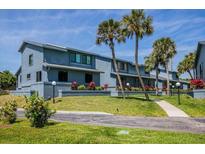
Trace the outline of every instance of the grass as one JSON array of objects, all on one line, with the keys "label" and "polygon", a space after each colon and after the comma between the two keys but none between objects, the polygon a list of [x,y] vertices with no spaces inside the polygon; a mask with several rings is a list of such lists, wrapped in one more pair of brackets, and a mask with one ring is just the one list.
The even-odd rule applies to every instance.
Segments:
[{"label": "grass", "polygon": [[[159,117],[166,116],[166,113],[156,104],[151,101],[147,101],[141,98],[135,97],[129,97],[124,100],[123,99],[118,97],[100,96],[72,96],[68,97],[65,97],[56,99],[57,103],[53,104],[51,100],[50,105],[51,109],[70,111],[94,111],[111,113],[119,115],[142,116],[150,116]],[[0,105],[2,105],[7,101],[13,99],[17,101],[19,107],[22,107],[25,102],[25,101],[23,97],[16,96],[4,95],[5,96],[0,96]]]},{"label": "grass", "polygon": [[154,98],[158,98],[164,100],[165,100],[170,103],[174,105],[182,110],[190,116],[193,117],[205,117],[205,99],[200,99],[192,98],[191,96],[185,95],[181,95],[180,99],[181,104],[179,106],[178,102],[177,95],[173,95],[175,96],[161,96],[155,97],[157,96],[151,96]]},{"label": "grass", "polygon": [[[124,143],[169,143],[178,144],[187,143],[191,144],[192,143],[205,143],[205,134],[195,134],[178,132],[156,131],[140,129],[117,128],[97,126],[79,125],[78,124],[64,123],[50,122],[48,126],[40,129],[31,127],[27,120],[19,119],[15,124],[9,125],[4,124],[0,124],[0,143],[9,144],[14,143],[18,144],[27,143],[34,143],[38,144],[47,143],[53,144],[56,143],[60,144],[61,143],[72,143],[74,144],[79,143],[83,144],[92,143],[99,143],[103,144],[108,143],[119,143],[117,144]],[[119,135],[118,132],[122,130],[130,131],[128,135]]]},{"label": "grass", "polygon": [[51,104],[51,107],[57,109],[57,110],[82,111],[95,111],[106,112],[115,114],[120,115],[143,116],[155,116],[157,117],[166,116],[166,113],[156,104],[151,101],[147,101],[143,99],[141,99],[137,97],[129,97],[124,100],[123,99],[118,97],[100,96],[73,96],[71,97],[64,97],[60,99],[56,100],[60,102],[55,104]]}]

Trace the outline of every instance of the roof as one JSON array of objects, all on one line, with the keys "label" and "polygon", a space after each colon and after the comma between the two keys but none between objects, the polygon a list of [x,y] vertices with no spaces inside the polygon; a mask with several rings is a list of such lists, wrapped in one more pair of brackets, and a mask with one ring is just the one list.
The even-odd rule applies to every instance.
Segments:
[{"label": "roof", "polygon": [[[68,47],[64,47],[48,43],[41,43],[33,41],[28,40],[24,40],[21,45],[18,51],[21,52],[22,52],[26,44],[30,44],[36,46],[44,48],[56,50],[60,52],[64,52],[73,51],[80,53],[87,54],[99,57],[105,58],[111,60],[112,60],[112,58],[107,56],[102,56],[102,55],[91,52],[86,51],[78,49]],[[115,58],[119,61],[125,62],[130,64],[134,66],[136,65],[133,62],[126,60],[118,58]],[[143,64],[139,64],[139,66],[144,67],[144,65]],[[175,71],[169,71],[172,72],[177,72]],[[161,70],[163,70],[162,68]]]},{"label": "roof", "polygon": [[[102,56],[102,55],[91,52],[86,51],[82,50],[69,47],[64,47],[52,44],[47,43],[43,44],[45,43],[41,43],[33,41],[28,40],[24,40],[21,45],[18,51],[18,52],[22,52],[26,44],[30,44],[36,46],[44,48],[56,50],[60,52],[64,52],[73,51],[84,54],[87,54],[99,57],[105,58],[111,60],[112,60],[112,58],[107,56]],[[132,65],[134,65],[134,63],[130,61],[118,58],[117,59],[118,61],[122,61],[128,63]],[[140,66],[145,66],[142,64],[140,64]]]},{"label": "roof", "polygon": [[57,64],[43,63],[44,66],[54,68],[59,68],[71,70],[82,71],[92,72],[101,73],[105,73],[101,71],[96,69],[84,68],[72,66],[59,65]]},{"label": "roof", "polygon": [[15,74],[17,77],[21,71],[21,66],[20,66]]},{"label": "roof", "polygon": [[199,57],[201,52],[201,45],[205,45],[205,41],[201,41],[199,42],[198,43],[197,50],[196,51],[196,55],[195,66],[195,68],[198,62]]}]

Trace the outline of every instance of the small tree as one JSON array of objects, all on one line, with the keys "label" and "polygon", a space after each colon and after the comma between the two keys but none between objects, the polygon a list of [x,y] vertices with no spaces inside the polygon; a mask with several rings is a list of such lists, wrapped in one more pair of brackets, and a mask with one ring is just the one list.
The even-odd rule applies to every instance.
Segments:
[{"label": "small tree", "polygon": [[7,71],[0,72],[0,89],[6,90],[11,89],[13,89],[15,87],[16,81],[16,77],[10,72],[6,70]]},{"label": "small tree", "polygon": [[4,106],[1,108],[0,109],[0,120],[4,122],[5,123],[10,123],[10,124],[15,122],[16,120],[17,115],[16,117],[17,106],[16,102],[13,100],[11,101],[6,102]]},{"label": "small tree", "polygon": [[184,59],[178,64],[177,68],[179,75],[180,75],[186,72],[189,74],[191,79],[193,79],[193,74],[192,76],[191,70],[194,70],[195,57],[195,53],[188,53],[190,54],[186,55]]},{"label": "small tree", "polygon": [[25,115],[29,120],[31,122],[31,126],[33,127],[40,128],[45,126],[46,123],[47,125],[48,119],[56,112],[51,110],[50,110],[48,106],[48,102],[44,102],[46,101],[44,99],[39,97],[35,95],[30,96],[32,97],[26,97],[26,105],[24,107],[25,111]]}]

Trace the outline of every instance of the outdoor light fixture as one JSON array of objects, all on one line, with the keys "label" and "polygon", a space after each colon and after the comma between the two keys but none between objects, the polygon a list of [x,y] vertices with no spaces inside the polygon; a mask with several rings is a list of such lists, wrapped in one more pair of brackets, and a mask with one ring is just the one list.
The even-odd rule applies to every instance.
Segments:
[{"label": "outdoor light fixture", "polygon": [[130,84],[130,83],[126,83],[126,84],[129,88]]},{"label": "outdoor light fixture", "polygon": [[178,89],[178,103],[180,106],[180,89],[179,91],[181,84],[182,83],[178,82],[177,81],[176,86]]},{"label": "outdoor light fixture", "polygon": [[55,103],[55,97],[54,99],[55,95],[55,91],[56,81],[52,81],[53,91],[53,103]]}]

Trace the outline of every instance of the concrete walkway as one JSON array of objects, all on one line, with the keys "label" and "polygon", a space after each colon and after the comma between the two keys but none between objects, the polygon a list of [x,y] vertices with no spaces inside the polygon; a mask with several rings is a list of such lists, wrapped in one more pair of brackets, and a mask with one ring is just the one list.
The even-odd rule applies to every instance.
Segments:
[{"label": "concrete walkway", "polygon": [[189,117],[186,113],[181,110],[173,105],[163,100],[155,100],[156,103],[166,112],[169,117]]},{"label": "concrete walkway", "polygon": [[[70,122],[82,124],[94,125],[105,126],[113,127],[132,128],[140,128],[152,130],[163,130],[174,131],[174,132],[178,131],[196,133],[205,133],[205,118],[196,119],[192,118],[172,117],[147,117],[125,116],[114,115],[98,114],[91,114],[85,113],[87,114],[79,113],[65,113],[57,112],[51,119],[58,122]],[[17,113],[18,117],[23,118],[24,118],[24,111],[22,110],[18,110]]]},{"label": "concrete walkway", "polygon": [[[61,111],[56,111],[56,113],[65,114],[70,114],[85,115],[113,115],[113,114],[105,112],[99,112],[85,111],[65,111],[59,110]],[[22,108],[18,108],[18,111],[20,111],[24,112],[24,109]]]}]

